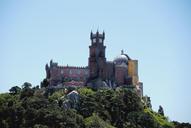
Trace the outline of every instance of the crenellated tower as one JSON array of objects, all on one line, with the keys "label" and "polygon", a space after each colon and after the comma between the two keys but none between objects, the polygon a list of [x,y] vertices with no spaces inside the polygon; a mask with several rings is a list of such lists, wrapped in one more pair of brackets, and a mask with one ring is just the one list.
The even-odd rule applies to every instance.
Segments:
[{"label": "crenellated tower", "polygon": [[88,62],[90,78],[99,78],[97,77],[104,79],[105,77],[105,73],[104,71],[106,63],[105,50],[106,46],[104,46],[105,33],[104,32],[101,34],[97,31],[94,35],[91,31],[90,37],[91,41],[91,45],[89,47],[89,62]]}]

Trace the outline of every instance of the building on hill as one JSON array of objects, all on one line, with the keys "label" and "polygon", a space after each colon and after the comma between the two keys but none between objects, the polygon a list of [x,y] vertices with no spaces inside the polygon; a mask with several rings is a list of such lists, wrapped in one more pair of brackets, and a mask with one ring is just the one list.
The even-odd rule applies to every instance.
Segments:
[{"label": "building on hill", "polygon": [[49,87],[58,86],[89,86],[98,88],[99,87],[108,87],[115,88],[119,86],[131,86],[135,87],[139,95],[142,96],[143,94],[143,86],[142,82],[139,82],[138,71],[138,60],[134,60],[132,59],[126,54],[122,50],[120,55],[116,57],[113,61],[107,61],[106,57],[105,56],[105,52],[106,46],[104,46],[105,33],[99,33],[98,31],[94,34],[91,32],[90,36],[91,44],[89,47],[89,51],[88,66],[84,67],[66,66],[60,66],[56,63],[51,60],[49,66],[47,63],[45,67],[46,71],[46,79],[47,79],[49,83]]}]

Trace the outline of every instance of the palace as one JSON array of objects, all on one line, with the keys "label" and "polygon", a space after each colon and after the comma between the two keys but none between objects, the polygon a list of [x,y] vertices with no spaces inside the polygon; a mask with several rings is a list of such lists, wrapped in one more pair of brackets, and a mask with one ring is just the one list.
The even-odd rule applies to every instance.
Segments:
[{"label": "palace", "polygon": [[115,88],[119,86],[124,86],[135,87],[139,95],[142,96],[143,94],[143,86],[142,82],[139,82],[138,71],[138,60],[134,60],[132,59],[126,54],[122,50],[120,55],[116,57],[113,61],[107,61],[105,56],[105,52],[106,46],[104,46],[105,33],[99,33],[98,30],[95,34],[91,32],[90,36],[91,44],[89,47],[89,51],[88,66],[84,67],[66,66],[60,66],[56,63],[51,60],[49,66],[47,63],[45,67],[46,71],[46,79],[48,80],[49,84],[50,87],[55,86],[89,86],[94,88],[105,87]]}]

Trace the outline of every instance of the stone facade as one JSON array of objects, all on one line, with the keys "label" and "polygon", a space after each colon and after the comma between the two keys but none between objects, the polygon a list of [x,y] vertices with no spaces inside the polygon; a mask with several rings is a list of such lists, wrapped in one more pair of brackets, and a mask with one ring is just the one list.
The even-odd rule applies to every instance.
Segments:
[{"label": "stone facade", "polygon": [[119,86],[134,86],[141,97],[143,94],[143,85],[140,81],[139,83],[138,70],[138,62],[137,60],[133,60],[126,54],[125,54],[122,50],[120,55],[116,57],[113,61],[107,61],[105,55],[106,46],[104,46],[105,32],[101,33],[97,32],[94,34],[91,32],[90,36],[91,44],[89,47],[89,51],[88,66],[86,67],[61,66],[58,66],[58,64],[53,62],[51,59],[50,63],[50,67],[47,63],[46,68],[46,72],[47,76],[46,77],[49,82],[49,86],[55,86],[59,85],[64,86],[62,85],[69,86],[89,86],[100,87],[105,86],[115,88]]},{"label": "stone facade", "polygon": [[58,64],[53,62],[51,59],[50,64],[50,66],[49,67],[47,63],[46,66],[46,78],[48,79],[50,87],[51,86],[55,86],[63,84],[66,85],[82,86],[86,83],[84,83],[87,79],[89,76],[89,71],[88,67],[82,67],[66,66],[58,66]]}]

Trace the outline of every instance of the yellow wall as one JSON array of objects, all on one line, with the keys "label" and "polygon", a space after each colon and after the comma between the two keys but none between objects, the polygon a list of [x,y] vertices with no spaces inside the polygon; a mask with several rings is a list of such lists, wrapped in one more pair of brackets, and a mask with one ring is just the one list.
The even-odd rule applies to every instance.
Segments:
[{"label": "yellow wall", "polygon": [[138,79],[138,60],[129,60],[128,63],[128,75],[132,77],[133,81],[133,85],[136,85],[137,84],[139,80]]}]

